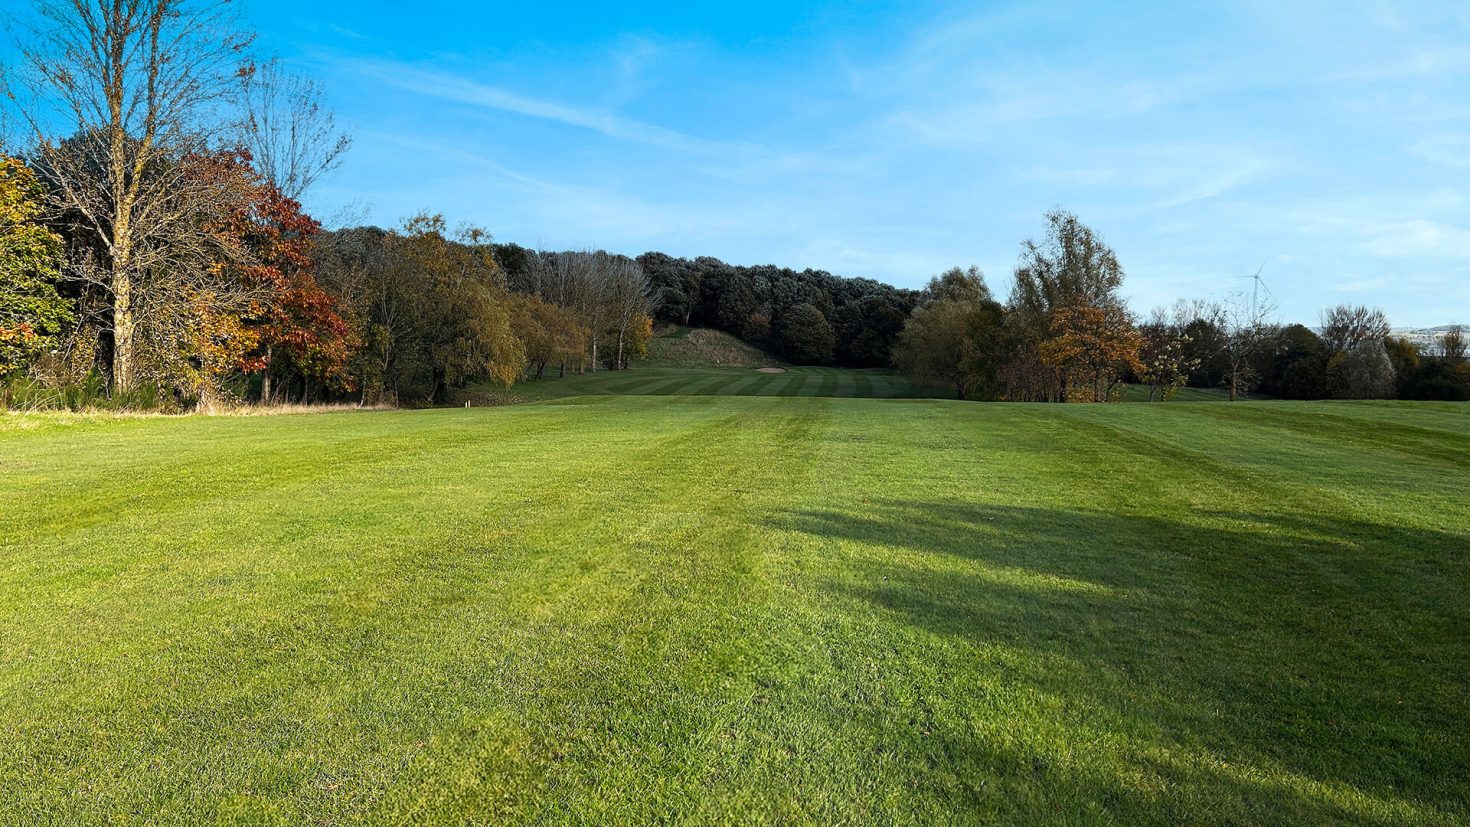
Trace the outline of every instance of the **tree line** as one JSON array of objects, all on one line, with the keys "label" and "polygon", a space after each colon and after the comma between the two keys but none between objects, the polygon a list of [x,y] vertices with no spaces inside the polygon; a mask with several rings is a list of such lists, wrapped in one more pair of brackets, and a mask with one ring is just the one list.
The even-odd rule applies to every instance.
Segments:
[{"label": "tree line", "polygon": [[506,383],[543,376],[549,364],[560,372],[623,368],[647,347],[654,295],[635,260],[592,250],[541,257],[511,285],[489,233],[472,225],[450,229],[442,216],[424,213],[393,229],[357,228],[329,232],[303,211],[300,199],[313,183],[338,165],[351,140],[337,129],[313,81],[292,75],[276,60],[257,60],[228,2],[177,0],[39,0],[20,62],[0,74],[9,134],[0,143],[0,378],[6,403],[14,404],[97,404],[154,407],[208,406],[228,400],[289,401],[353,398],[366,402],[442,401],[449,389],[484,380]]},{"label": "tree line", "polygon": [[1453,328],[1431,349],[1394,335],[1382,310],[1344,305],[1324,310],[1319,330],[1274,321],[1274,302],[1242,293],[1223,300],[1181,300],[1140,320],[1119,295],[1125,273],[1115,254],[1094,231],[1068,211],[1049,212],[1042,240],[1025,240],[1007,302],[995,301],[978,268],[952,269],[929,281],[894,345],[894,363],[920,381],[949,388],[960,399],[1105,402],[1117,399],[1125,383],[1147,387],[1149,401],[1170,399],[1185,386],[1225,389],[1232,400],[1253,394],[1292,399],[1367,398],[1470,400],[1470,373],[1463,329]]},{"label": "tree line", "polygon": [[897,340],[919,297],[918,291],[901,289],[866,278],[844,278],[819,270],[797,271],[772,265],[735,266],[710,257],[684,259],[652,251],[638,257],[657,299],[658,319],[671,323],[721,329],[796,364],[832,364],[850,367],[889,367]]},{"label": "tree line", "polygon": [[1225,300],[1184,300],[1139,318],[1121,297],[1124,268],[1096,232],[1066,210],[1048,213],[1041,238],[1024,241],[1006,302],[996,300],[978,267],[950,269],[916,291],[817,270],[732,265],[711,257],[680,258],[653,251],[634,258],[593,250],[546,252],[495,242],[488,231],[425,212],[394,228],[326,229],[300,205],[305,192],[340,162],[351,140],[337,129],[315,83],[253,54],[253,43],[223,0],[38,0],[21,61],[0,71],[7,134],[0,134],[0,404],[187,407],[239,401],[444,402],[452,389],[484,380],[507,384],[575,372],[625,368],[648,349],[655,322],[719,328],[794,364],[894,367],[961,400],[1113,401],[1127,384],[1145,386],[1150,399],[1169,399],[1186,385],[1287,398],[1468,398],[1470,383],[1462,332],[1453,330],[1434,353],[1393,336],[1382,312],[1360,307],[1331,307],[1317,330],[1274,322],[1272,305],[1241,295]]}]

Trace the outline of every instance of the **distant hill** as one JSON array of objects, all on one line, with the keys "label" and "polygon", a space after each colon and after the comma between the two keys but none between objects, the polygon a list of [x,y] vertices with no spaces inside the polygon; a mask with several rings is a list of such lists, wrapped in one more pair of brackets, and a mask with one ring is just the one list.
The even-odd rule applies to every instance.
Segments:
[{"label": "distant hill", "polygon": [[1433,352],[1438,350],[1440,339],[1451,330],[1467,326],[1454,324],[1447,324],[1433,327],[1421,328],[1401,328],[1392,330],[1391,335],[1406,339],[1423,349]]},{"label": "distant hill", "polygon": [[1454,324],[1448,324],[1431,327],[1417,328],[1397,328],[1391,331],[1395,335],[1419,334],[1430,335],[1441,335],[1457,328],[1467,327],[1466,325]]}]

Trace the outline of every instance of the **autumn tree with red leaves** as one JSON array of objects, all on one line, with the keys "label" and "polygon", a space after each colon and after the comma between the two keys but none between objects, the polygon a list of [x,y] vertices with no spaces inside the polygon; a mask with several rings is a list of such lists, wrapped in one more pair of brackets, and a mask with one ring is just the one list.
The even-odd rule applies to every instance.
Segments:
[{"label": "autumn tree with red leaves", "polygon": [[269,403],[276,394],[275,381],[284,375],[299,376],[303,381],[303,397],[308,395],[312,379],[348,391],[352,384],[347,365],[354,344],[352,330],[338,312],[335,299],[315,281],[311,251],[321,224],[302,211],[300,204],[254,173],[247,153],[236,153],[228,162],[249,181],[247,194],[221,231],[234,236],[249,254],[238,272],[244,283],[257,290],[257,299],[243,322],[253,337],[248,348],[239,354],[236,367],[245,373],[261,373],[261,400]]},{"label": "autumn tree with red leaves", "polygon": [[259,320],[261,340],[256,356],[262,372],[261,399],[271,401],[273,375],[279,375],[282,356],[304,380],[316,379],[344,390],[351,390],[351,380],[346,368],[353,345],[351,329],[338,313],[335,300],[319,286],[313,274],[312,239],[320,231],[320,223],[302,211],[299,203],[283,195],[275,186],[263,183],[257,188],[258,196],[253,205],[254,229],[250,239],[259,261],[249,271],[249,276],[271,287],[271,300],[263,308]]}]

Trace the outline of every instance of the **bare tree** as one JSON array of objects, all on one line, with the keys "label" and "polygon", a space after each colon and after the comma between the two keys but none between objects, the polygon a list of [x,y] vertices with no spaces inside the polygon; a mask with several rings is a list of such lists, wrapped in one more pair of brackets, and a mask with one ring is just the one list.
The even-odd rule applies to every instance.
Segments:
[{"label": "bare tree", "polygon": [[1448,330],[1439,338],[1439,348],[1443,357],[1451,363],[1458,364],[1465,359],[1467,348],[1464,326],[1455,325]]},{"label": "bare tree", "polygon": [[1225,302],[1215,305],[1219,325],[1227,332],[1224,338],[1224,353],[1227,365],[1226,383],[1231,401],[1235,401],[1255,388],[1259,379],[1255,365],[1256,357],[1269,343],[1275,334],[1275,327],[1269,321],[1275,312],[1275,303],[1269,300],[1262,301],[1242,293],[1233,296]]},{"label": "bare tree", "polygon": [[[14,118],[7,107],[0,105],[0,156],[7,156],[15,154],[17,145],[15,134]],[[0,64],[0,91],[9,91],[10,87],[7,81],[8,70],[4,64]]]},{"label": "bare tree", "polygon": [[[54,190],[58,210],[67,214],[94,252],[75,263],[75,273],[102,290],[108,310],[104,330],[111,330],[111,375],[115,390],[128,390],[134,379],[137,314],[151,305],[145,295],[149,274],[168,268],[190,245],[182,243],[204,231],[197,207],[228,194],[195,169],[195,160],[207,157],[212,136],[221,123],[219,107],[234,86],[250,37],[237,29],[230,0],[37,0],[39,23],[23,45],[24,76],[6,79],[5,94],[33,138],[35,158]],[[70,130],[70,137],[57,137],[57,128]]]},{"label": "bare tree", "polygon": [[612,256],[608,263],[607,290],[612,318],[616,327],[616,349],[614,369],[623,369],[626,365],[627,357],[626,350],[633,327],[641,319],[651,317],[654,308],[650,286],[640,265],[626,256]]},{"label": "bare tree", "polygon": [[1337,305],[1323,312],[1321,319],[1321,336],[1334,352],[1346,352],[1368,342],[1381,342],[1389,335],[1391,328],[1387,315],[1380,309],[1371,309],[1365,306]]},{"label": "bare tree", "polygon": [[287,197],[298,202],[316,181],[338,167],[351,144],[350,136],[337,130],[334,115],[323,105],[321,88],[312,79],[286,73],[278,59],[272,59],[241,73],[241,98],[244,111],[240,126],[240,142],[250,152],[257,172]]},{"label": "bare tree", "polygon": [[589,333],[589,353],[591,369],[595,372],[598,366],[600,344],[606,336],[613,311],[611,297],[611,275],[614,269],[614,256],[602,251],[561,253],[557,254],[549,288],[551,301],[574,311]]},{"label": "bare tree", "polygon": [[1169,311],[1163,308],[1155,308],[1148,322],[1139,327],[1142,337],[1139,357],[1143,367],[1139,377],[1149,388],[1149,402],[1171,400],[1186,383],[1190,374],[1199,366],[1199,358],[1190,355],[1188,347],[1193,340],[1184,329],[1194,316],[1181,323],[1171,322]]}]

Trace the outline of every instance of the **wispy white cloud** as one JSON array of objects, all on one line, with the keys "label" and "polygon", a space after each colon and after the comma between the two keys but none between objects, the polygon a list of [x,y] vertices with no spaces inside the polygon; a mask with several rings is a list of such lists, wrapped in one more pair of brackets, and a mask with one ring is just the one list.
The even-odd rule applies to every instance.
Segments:
[{"label": "wispy white cloud", "polygon": [[1434,163],[1456,168],[1470,168],[1470,134],[1458,135],[1451,134],[1426,137],[1418,140],[1409,148],[1413,153]]},{"label": "wispy white cloud", "polygon": [[1171,193],[1144,206],[1148,210],[1168,210],[1220,197],[1261,179],[1275,166],[1270,160],[1231,150],[1225,153],[1226,158],[1222,158],[1219,153],[1196,155],[1188,162],[1177,166],[1164,178]]},{"label": "wispy white cloud", "polygon": [[[1307,319],[1333,290],[1401,297],[1396,319],[1433,324],[1436,306],[1397,282],[1410,272],[1443,290],[1470,258],[1460,173],[1470,168],[1470,107],[1459,93],[1470,69],[1470,12],[1444,3],[1232,0],[1185,12],[1165,5],[1104,12],[1081,2],[1004,0],[982,7],[954,2],[926,22],[896,13],[881,37],[804,30],[784,46],[665,41],[656,27],[609,33],[600,43],[578,43],[575,61],[538,30],[535,50],[487,57],[465,43],[444,42],[466,57],[434,63],[359,56],[336,65],[424,115],[381,127],[414,152],[414,174],[429,173],[441,191],[420,197],[480,209],[485,221],[528,242],[608,245],[633,254],[646,248],[821,268],[915,285],[947,265],[980,263],[1003,289],[1019,239],[1040,231],[1040,213],[1056,204],[1075,209],[1117,247],[1130,271],[1129,290],[1144,307],[1218,288],[1271,256],[1268,272],[1289,316]],[[411,180],[380,204],[395,205],[426,184]]]},{"label": "wispy white cloud", "polygon": [[402,90],[439,99],[555,122],[596,132],[607,137],[688,153],[714,153],[732,151],[732,145],[702,139],[660,126],[622,117],[614,112],[588,107],[581,107],[527,96],[501,87],[483,83],[456,73],[429,70],[398,62],[367,60],[349,61],[349,68],[361,74]]},{"label": "wispy white cloud", "polygon": [[360,33],[351,29],[335,24],[328,24],[328,30],[344,38],[355,41],[366,41],[368,38]]},{"label": "wispy white cloud", "polygon": [[1417,259],[1432,258],[1458,260],[1470,259],[1470,229],[1454,225],[1422,219],[1395,221],[1358,228],[1363,235],[1363,240],[1355,244],[1353,248],[1366,254],[1389,259]]},{"label": "wispy white cloud", "polygon": [[453,159],[461,169],[487,171],[496,181],[490,188],[471,188],[472,197],[489,202],[491,192],[499,195],[492,200],[503,202],[506,188],[516,193],[513,213],[520,214],[515,223],[540,222],[542,231],[556,234],[543,240],[569,247],[596,246],[608,239],[651,239],[695,232],[721,232],[729,230],[730,219],[712,211],[696,213],[669,202],[651,201],[609,188],[580,183],[570,184],[532,175],[456,143],[393,133],[369,132],[364,138],[417,153]]},{"label": "wispy white cloud", "polygon": [[1018,177],[1024,181],[1056,186],[1092,189],[1116,185],[1124,181],[1124,173],[1116,167],[1100,167],[1084,168],[1065,166],[1056,167],[1037,167],[1019,172]]},{"label": "wispy white cloud", "polygon": [[1333,284],[1333,288],[1336,292],[1345,293],[1373,293],[1391,286],[1391,279],[1384,276],[1352,279]]}]

